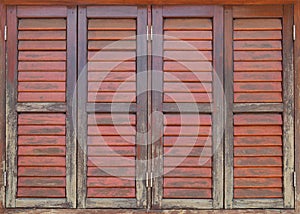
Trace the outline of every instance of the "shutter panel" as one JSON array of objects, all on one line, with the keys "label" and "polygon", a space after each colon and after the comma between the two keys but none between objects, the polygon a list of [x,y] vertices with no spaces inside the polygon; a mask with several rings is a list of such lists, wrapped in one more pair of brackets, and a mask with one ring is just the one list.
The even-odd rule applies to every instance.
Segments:
[{"label": "shutter panel", "polygon": [[[229,107],[227,113],[228,118],[226,143],[227,151],[232,151],[231,155],[227,156],[226,167],[228,167],[227,182],[229,183],[227,191],[226,206],[236,208],[293,208],[293,183],[292,177],[294,164],[293,155],[293,71],[288,64],[292,65],[292,42],[291,33],[292,23],[291,8],[287,6],[278,6],[278,13],[268,17],[257,11],[255,7],[248,7],[246,16],[237,12],[239,7],[234,7],[233,13],[228,9],[226,26],[227,30],[226,43],[233,44],[233,48],[226,50],[225,56],[229,55],[227,62],[226,88],[231,88],[233,93],[228,96]],[[229,61],[232,56],[233,64]],[[234,72],[230,74],[233,68]]]},{"label": "shutter panel", "polygon": [[[72,119],[72,99],[76,77],[74,63],[76,59],[76,12],[73,8],[59,7],[8,7],[8,35],[9,48],[8,53],[8,62],[7,99],[7,128],[8,170],[7,207],[76,207],[75,171],[76,167],[75,132]],[[48,12],[42,13],[45,8]]]},{"label": "shutter panel", "polygon": [[222,97],[222,81],[223,77],[222,70],[222,48],[222,9],[218,7],[191,7],[168,6],[164,7],[155,7],[153,13],[153,24],[154,36],[153,40],[152,97],[152,125],[154,185],[153,193],[154,207],[159,209],[178,208],[222,208],[222,173],[222,145],[221,141],[222,117],[220,109],[213,109],[214,104],[220,107],[223,105]]},{"label": "shutter panel", "polygon": [[80,25],[79,52],[79,101],[79,139],[80,145],[79,172],[82,176],[79,181],[79,207],[96,208],[134,208],[146,206],[146,189],[144,180],[147,169],[146,156],[147,92],[147,73],[147,55],[146,42],[147,10],[142,7],[131,6],[117,7],[84,7],[80,9]]}]

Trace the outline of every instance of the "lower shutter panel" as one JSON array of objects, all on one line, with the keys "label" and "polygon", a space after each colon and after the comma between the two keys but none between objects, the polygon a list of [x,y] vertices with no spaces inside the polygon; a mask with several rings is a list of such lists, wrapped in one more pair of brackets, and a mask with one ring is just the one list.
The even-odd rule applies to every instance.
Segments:
[{"label": "lower shutter panel", "polygon": [[[8,95],[7,101],[8,113],[7,120],[15,124],[8,123],[8,129],[11,136],[7,136],[8,154],[8,177],[9,183],[8,187],[7,202],[7,207],[76,207],[76,198],[75,177],[76,161],[75,157],[76,151],[74,128],[71,112],[72,104],[72,98],[76,76],[74,67],[76,45],[76,34],[72,34],[76,29],[76,12],[73,8],[61,7],[55,7],[47,8],[51,14],[41,14],[45,7],[18,7],[12,6],[8,8],[9,18],[8,28],[10,48],[8,52],[8,59],[10,64],[15,63],[16,67],[9,65],[7,85]],[[71,47],[70,42],[75,45]],[[76,113],[76,106],[73,107]]]}]

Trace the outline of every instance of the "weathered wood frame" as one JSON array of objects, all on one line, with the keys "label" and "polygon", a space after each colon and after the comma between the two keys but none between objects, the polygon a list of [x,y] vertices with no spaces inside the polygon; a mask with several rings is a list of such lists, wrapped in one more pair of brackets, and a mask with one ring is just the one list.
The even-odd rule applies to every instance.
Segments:
[{"label": "weathered wood frame", "polygon": [[[18,18],[35,17],[49,17],[48,13],[39,12],[44,8],[39,6],[37,14],[33,13],[30,7],[26,7],[8,6],[7,22],[8,30],[8,37],[7,42],[10,47],[7,53],[8,60],[7,75],[9,78],[6,82],[6,137],[6,142],[7,150],[6,156],[7,164],[6,168],[8,169],[7,174],[6,207],[43,207],[72,208],[76,207],[76,126],[76,117],[73,117],[73,113],[77,111],[76,102],[76,93],[75,86],[77,77],[76,73],[77,67],[76,59],[77,41],[77,10],[75,6],[65,7],[57,7],[58,11],[50,16],[51,17],[67,18],[67,79],[66,104],[58,103],[17,103],[17,70],[18,54],[17,47],[18,43],[17,32],[17,28]],[[17,114],[23,112],[66,112],[66,198],[62,199],[16,199],[17,185]]]},{"label": "weathered wood frame", "polygon": [[[147,169],[147,162],[145,161],[147,156],[147,110],[147,82],[147,40],[146,36],[147,26],[147,7],[143,6],[124,6],[122,10],[115,6],[111,6],[109,10],[106,6],[79,6],[79,15],[78,54],[78,110],[78,174],[83,176],[78,176],[78,208],[146,208],[146,199],[147,191],[145,183],[145,177]],[[137,120],[136,129],[136,159],[136,199],[88,198],[86,196],[86,180],[87,166],[87,117],[88,113],[102,113],[105,112],[113,112],[136,113]],[[136,104],[119,103],[115,104],[107,103],[87,103],[88,78],[87,67],[87,30],[89,18],[135,18],[137,23],[137,38],[137,57],[136,61],[137,91],[137,100]]]},{"label": "weathered wood frame", "polygon": [[[6,96],[5,97],[6,64],[5,47],[6,41],[4,41],[4,27],[6,23],[6,9],[8,4],[39,5],[43,4],[46,5],[60,5],[65,4],[69,5],[84,4],[124,4],[124,0],[109,0],[105,1],[97,0],[79,0],[75,1],[71,0],[50,0],[42,2],[38,0],[5,0],[5,2],[2,0],[0,2],[0,61],[0,104],[0,153],[1,161],[5,161],[5,141],[6,137],[5,130],[6,110],[5,112]],[[300,2],[296,0],[255,0],[251,1],[237,0],[215,0],[208,2],[211,4],[230,5],[243,4],[241,5],[278,4],[294,4],[294,23],[296,26],[296,40],[294,44],[295,92],[295,156],[296,160],[299,159],[300,149],[300,38]],[[275,214],[282,212],[289,214],[296,214],[300,213],[300,176],[297,176],[296,184],[295,205],[295,209],[284,209],[275,208],[271,210],[260,209],[250,210],[217,210],[213,211],[209,210],[202,210],[201,213],[206,214],[232,214],[240,213],[247,214],[264,214],[262,213]],[[82,213],[82,210],[68,209],[58,209],[54,210],[44,209],[36,209],[32,210],[26,209],[6,209],[4,203],[0,203],[0,209],[2,213],[12,214],[17,213],[31,214],[32,213],[41,213],[43,214],[54,213],[77,214]],[[179,0],[162,2],[162,0],[145,0],[137,2],[136,0],[126,1],[126,4],[193,4],[207,4],[207,0]],[[5,196],[3,174],[5,168],[4,164],[0,164],[0,184],[2,189],[1,192],[1,201],[5,202]],[[125,213],[129,211],[117,209],[112,210],[102,209],[101,213],[105,214],[120,213]],[[295,170],[298,175],[300,174],[300,161],[295,161]],[[99,210],[93,209],[85,209],[84,212],[87,213],[95,214],[99,212]],[[275,112],[281,111],[284,108],[280,105],[273,106]],[[194,214],[199,213],[199,211],[186,210],[182,210],[180,212]],[[131,210],[134,214],[141,213],[145,213],[145,210]],[[242,110],[244,106],[235,106],[235,111],[238,112]],[[53,106],[51,104],[44,108],[51,110]],[[60,106],[60,110],[61,112],[65,111],[65,106]],[[253,112],[255,112],[258,106],[253,106]],[[171,213],[175,211],[165,211],[165,213]],[[43,109],[43,107],[41,106],[36,109]],[[156,211],[152,212],[151,211],[147,213],[157,213]],[[22,106],[19,108],[27,108]]]},{"label": "weathered wood frame", "polygon": [[[293,183],[294,161],[294,80],[293,57],[293,40],[292,36],[293,16],[293,5],[285,5],[283,6],[272,6],[250,7],[247,9],[243,6],[227,6],[225,9],[225,67],[225,72],[226,104],[227,102],[226,114],[225,137],[225,208],[286,208],[294,208],[294,190]],[[233,140],[233,114],[239,112],[247,113],[252,112],[277,112],[282,113],[283,117],[283,199],[234,199],[233,194],[234,189],[233,174],[234,168],[233,161],[234,157],[233,153],[234,149]],[[283,51],[283,104],[262,103],[253,103],[237,104],[233,103],[233,27],[233,18],[250,17],[269,18],[271,17],[282,18],[283,28]],[[267,14],[265,11],[269,11]]]},{"label": "weathered wood frame", "polygon": [[[172,209],[176,208],[191,209],[219,209],[223,207],[223,117],[223,111],[224,107],[223,98],[223,13],[223,7],[219,6],[202,6],[198,7],[170,6],[155,6],[153,9],[152,23],[154,36],[152,44],[152,85],[152,130],[152,168],[154,176],[153,187],[153,200],[152,204],[155,209]],[[193,104],[174,104],[164,103],[163,100],[163,68],[163,37],[159,35],[163,35],[163,19],[170,17],[184,17],[211,18],[213,22],[213,66],[214,70],[212,74],[213,76],[213,104],[197,104],[198,110],[196,113],[211,113],[213,122],[212,128],[213,144],[213,169],[212,176],[213,182],[212,199],[163,199],[163,118],[163,113],[184,113],[193,111],[195,113],[195,109]],[[180,111],[178,111],[178,105],[180,106]]]}]

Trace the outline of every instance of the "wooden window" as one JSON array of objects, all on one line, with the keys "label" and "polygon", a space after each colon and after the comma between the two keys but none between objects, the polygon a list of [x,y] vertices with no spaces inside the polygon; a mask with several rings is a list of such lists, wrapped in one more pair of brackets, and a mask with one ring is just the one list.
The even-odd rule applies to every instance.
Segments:
[{"label": "wooden window", "polygon": [[[293,146],[294,142],[293,129],[293,82],[292,55],[293,51],[292,40],[292,8],[288,6],[272,8],[243,7],[226,8],[225,25],[225,45],[226,82],[228,109],[227,107],[225,152],[227,151],[225,166],[226,170],[226,207],[233,208],[292,208],[294,204],[293,173],[294,161]],[[270,13],[260,12],[261,11],[270,11]]]},{"label": "wooden window", "polygon": [[7,107],[6,162],[7,174],[6,207],[83,208],[220,209],[225,208],[294,208],[293,174],[294,168],[294,87],[292,25],[292,6],[275,6],[162,6],[80,6],[76,7],[54,6],[8,6],[7,15],[8,36],[6,94]]},{"label": "wooden window", "polygon": [[7,160],[8,178],[6,207],[76,207],[76,188],[75,184],[76,166],[76,138],[75,133],[76,121],[72,114],[72,110],[76,111],[76,105],[72,107],[72,100],[75,93],[76,73],[76,10],[72,7],[21,7],[9,6],[8,11],[8,75],[6,87],[7,91],[7,152]]}]

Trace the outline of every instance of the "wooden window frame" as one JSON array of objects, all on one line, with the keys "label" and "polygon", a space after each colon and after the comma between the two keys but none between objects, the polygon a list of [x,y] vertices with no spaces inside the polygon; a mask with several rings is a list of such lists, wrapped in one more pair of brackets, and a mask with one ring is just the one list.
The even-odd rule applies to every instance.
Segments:
[{"label": "wooden window frame", "polygon": [[[254,1],[234,0],[215,0],[209,3],[211,4],[230,5],[242,4],[242,5],[265,4],[294,4],[294,24],[297,26],[296,31],[296,41],[294,41],[294,46],[295,92],[295,142],[295,160],[299,159],[300,149],[300,38],[300,2],[293,0],[258,0]],[[6,56],[5,58],[6,43],[4,39],[4,31],[3,31],[6,21],[6,9],[7,5],[23,4],[24,5],[39,5],[42,3],[37,0],[28,0],[24,1],[18,0],[2,0],[0,3],[0,13],[1,17],[0,22],[0,100],[0,151],[1,161],[5,161],[5,155],[6,127],[5,129],[6,113],[5,109],[6,103],[5,89],[6,71]],[[219,214],[232,214],[240,212],[249,214],[264,213],[274,214],[280,212],[280,211],[289,214],[296,214],[300,212],[300,161],[295,161],[295,170],[298,175],[296,182],[295,205],[295,209],[281,209],[277,208],[270,210],[257,209],[253,210],[215,210],[214,213]],[[62,4],[66,5],[89,4],[124,4],[124,1],[120,0],[109,0],[105,1],[95,0],[79,0],[75,1],[69,0],[65,0],[61,1],[57,0],[51,0],[43,2],[46,5],[53,5]],[[4,203],[0,203],[0,211],[3,213],[49,213],[49,209],[37,209],[33,210],[23,209],[6,209]],[[0,163],[0,176],[1,196],[0,201],[4,201],[5,195],[4,186],[3,171],[5,171],[4,165]],[[177,0],[170,3],[169,4],[207,4],[207,0]],[[66,209],[58,209],[53,212],[71,214],[82,213],[82,210]],[[150,1],[148,0],[138,1],[138,4],[168,4],[168,3],[161,0],[156,0]],[[129,211],[127,210],[106,210],[104,209],[100,211],[105,214],[114,213],[124,213]],[[85,212],[90,213],[96,213],[100,210],[90,209],[86,209]],[[137,4],[136,0],[132,0],[125,2],[128,4]],[[200,213],[207,214],[211,213],[211,210],[202,210]],[[198,213],[198,211],[186,210],[185,213]],[[139,211],[135,209],[134,213],[144,213],[144,210]],[[169,210],[164,212],[169,213]]]}]

